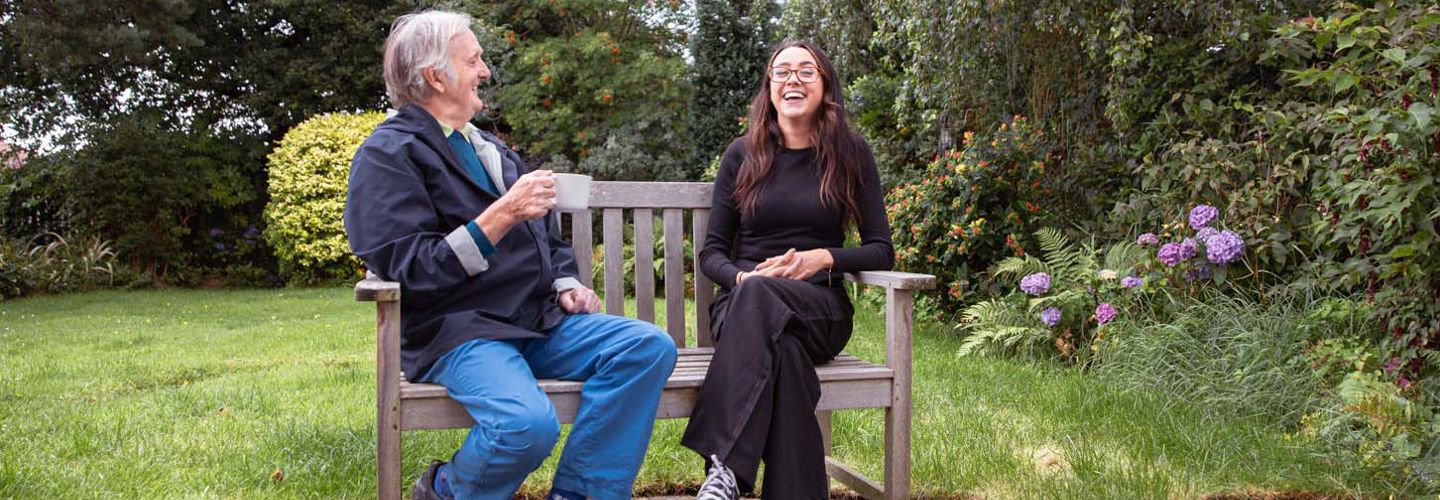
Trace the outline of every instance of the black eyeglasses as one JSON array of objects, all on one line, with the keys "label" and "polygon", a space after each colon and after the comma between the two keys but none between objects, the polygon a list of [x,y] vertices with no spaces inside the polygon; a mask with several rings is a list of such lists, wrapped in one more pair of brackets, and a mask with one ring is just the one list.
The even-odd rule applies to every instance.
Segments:
[{"label": "black eyeglasses", "polygon": [[789,80],[792,74],[796,76],[801,83],[810,83],[814,82],[824,74],[819,68],[811,66],[807,66],[796,69],[781,66],[783,67],[771,67],[768,74],[770,79],[773,83],[784,83]]}]

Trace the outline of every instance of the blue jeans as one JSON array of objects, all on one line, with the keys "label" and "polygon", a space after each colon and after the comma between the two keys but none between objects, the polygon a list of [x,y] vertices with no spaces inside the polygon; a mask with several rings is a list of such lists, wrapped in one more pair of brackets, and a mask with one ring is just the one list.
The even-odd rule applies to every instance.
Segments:
[{"label": "blue jeans", "polygon": [[509,499],[529,474],[543,463],[558,440],[560,429],[554,407],[537,384],[536,377],[584,381],[580,407],[553,481],[553,487],[600,499],[628,499],[647,450],[660,393],[677,360],[674,340],[654,325],[633,319],[601,314],[569,315],[542,340],[471,340],[446,353],[417,381],[444,385],[450,397],[462,404],[477,423],[451,459],[448,481],[458,499]]}]

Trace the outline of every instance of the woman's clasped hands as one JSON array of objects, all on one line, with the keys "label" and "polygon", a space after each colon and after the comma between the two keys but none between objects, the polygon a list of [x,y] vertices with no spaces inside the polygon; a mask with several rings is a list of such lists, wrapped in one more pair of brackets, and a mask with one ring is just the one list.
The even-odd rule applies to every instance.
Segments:
[{"label": "woman's clasped hands", "polygon": [[783,254],[769,258],[757,265],[753,271],[741,271],[737,276],[736,281],[737,285],[746,279],[755,276],[763,276],[787,279],[805,280],[822,270],[830,270],[833,265],[833,257],[827,249],[815,249],[803,251],[797,251],[792,247]]}]

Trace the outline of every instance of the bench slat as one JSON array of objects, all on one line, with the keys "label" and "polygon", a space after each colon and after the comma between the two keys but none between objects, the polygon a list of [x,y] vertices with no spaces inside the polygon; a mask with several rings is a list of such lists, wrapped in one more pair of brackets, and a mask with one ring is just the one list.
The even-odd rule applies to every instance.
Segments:
[{"label": "bench slat", "polygon": [[570,218],[571,226],[572,246],[575,255],[580,281],[589,288],[594,289],[593,278],[593,249],[592,214],[590,210],[586,210],[567,214]]},{"label": "bench slat", "polygon": [[[402,408],[401,429],[437,429],[470,427],[474,423],[462,406],[447,397],[442,387],[425,384],[412,384],[408,387],[402,386],[402,394],[410,393],[411,397],[402,397],[405,401]],[[832,410],[883,407],[890,404],[891,382],[889,378],[829,379],[821,376],[825,387],[816,410]],[[677,418],[689,416],[698,393],[703,374],[692,377],[672,378],[662,393],[656,418]],[[540,386],[546,390],[561,423],[572,423],[579,408],[581,382],[542,380]],[[424,398],[414,395],[424,393]]]},{"label": "bench slat", "polygon": [[592,183],[590,203],[591,207],[604,208],[709,208],[714,185],[703,182],[635,182],[609,181]]},{"label": "bench slat", "polygon": [[649,323],[655,323],[654,297],[655,297],[653,244],[654,240],[653,219],[653,213],[651,209],[645,208],[639,208],[632,211],[634,251],[634,277],[636,304],[636,318]]},{"label": "bench slat", "polygon": [[623,210],[618,208],[606,208],[603,212],[603,237],[605,275],[604,292],[605,309],[608,314],[624,316],[623,265]]},{"label": "bench slat", "polygon": [[692,272],[695,289],[696,339],[696,346],[711,346],[709,309],[714,297],[714,288],[712,283],[709,279],[700,269],[699,253],[702,249],[705,241],[709,215],[709,209],[694,209],[692,213],[692,244],[693,254],[692,258],[693,266]]},{"label": "bench slat", "polygon": [[[834,381],[853,380],[890,380],[893,376],[893,371],[887,367],[867,363],[855,358],[850,358],[817,367],[816,372],[822,383]],[[708,365],[708,358],[703,365],[692,363],[682,368],[678,366],[665,386],[667,391],[674,388],[697,387],[701,385]],[[406,382],[401,385],[401,399],[405,400],[447,397],[444,387],[434,384],[411,383]],[[538,380],[541,388],[550,394],[581,391],[584,382],[547,379]]]},{"label": "bench slat", "polygon": [[686,346],[685,289],[684,267],[685,263],[683,210],[670,208],[663,210],[664,265],[665,291],[666,328],[678,347]]},{"label": "bench slat", "polygon": [[846,273],[846,279],[862,284],[881,286],[887,288],[902,290],[929,290],[935,287],[936,278],[930,275],[890,271],[865,271],[854,273]]}]

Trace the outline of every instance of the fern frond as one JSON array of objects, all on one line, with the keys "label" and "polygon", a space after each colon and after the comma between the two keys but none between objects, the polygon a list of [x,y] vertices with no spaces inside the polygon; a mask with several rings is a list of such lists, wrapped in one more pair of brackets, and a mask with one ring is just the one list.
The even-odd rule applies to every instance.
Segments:
[{"label": "fern frond", "polygon": [[1060,292],[1030,299],[1027,309],[1028,314],[1035,315],[1047,307],[1053,306],[1063,308],[1064,305],[1078,303],[1086,301],[1088,297],[1084,291],[1073,289],[1067,289]]},{"label": "fern frond", "polygon": [[991,299],[971,306],[962,313],[964,328],[969,334],[962,343],[957,354],[963,356],[986,350],[1012,350],[1018,345],[1030,346],[1048,344],[1051,332],[1039,326],[1037,317],[1027,312],[1026,301],[1021,297],[1013,295],[1008,297]]},{"label": "fern frond", "polygon": [[1042,261],[1030,255],[1009,257],[993,265],[989,271],[992,277],[996,279],[1005,278],[1006,282],[1013,285],[1023,276],[1038,272],[1044,272],[1051,273],[1051,269]]},{"label": "fern frond", "polygon": [[1114,244],[1106,251],[1104,259],[1104,268],[1123,272],[1132,270],[1141,262],[1149,257],[1146,249],[1128,241],[1124,241]]},{"label": "fern frond", "polygon": [[1045,255],[1044,262],[1052,276],[1078,276],[1083,270],[1094,266],[1086,266],[1087,252],[1075,245],[1060,230],[1046,227],[1038,230],[1034,233]]},{"label": "fern frond", "polygon": [[1014,351],[1018,345],[1030,346],[1044,343],[1049,341],[1049,334],[1046,330],[1034,327],[1016,326],[1006,326],[975,330],[961,345],[957,352],[957,356],[966,356],[982,350],[993,350],[1000,352],[1009,350]]}]

